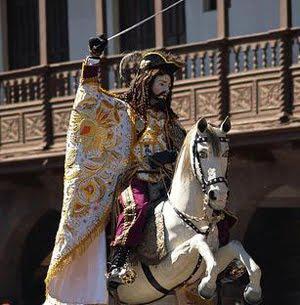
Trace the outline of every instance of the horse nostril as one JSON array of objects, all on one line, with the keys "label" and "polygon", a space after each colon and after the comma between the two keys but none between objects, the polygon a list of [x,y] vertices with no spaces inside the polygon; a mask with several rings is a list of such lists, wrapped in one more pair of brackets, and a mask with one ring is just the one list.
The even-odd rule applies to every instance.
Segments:
[{"label": "horse nostril", "polygon": [[229,197],[230,193],[228,190],[227,195],[227,199]]},{"label": "horse nostril", "polygon": [[212,190],[210,190],[208,194],[209,198],[209,199],[214,200],[216,200],[217,199],[214,191]]}]

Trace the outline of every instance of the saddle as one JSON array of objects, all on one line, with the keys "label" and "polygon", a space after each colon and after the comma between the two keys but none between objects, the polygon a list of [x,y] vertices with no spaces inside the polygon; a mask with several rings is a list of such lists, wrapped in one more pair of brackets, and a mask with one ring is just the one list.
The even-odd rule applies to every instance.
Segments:
[{"label": "saddle", "polygon": [[165,241],[166,240],[165,235],[165,231],[164,220],[162,212],[164,202],[158,207],[151,209],[147,218],[147,224],[144,231],[144,238],[141,244],[137,246],[136,251],[136,258],[141,262],[147,265],[156,265],[160,263],[164,259],[168,253],[167,247]]},{"label": "saddle", "polygon": [[144,229],[144,237],[142,242],[137,246],[135,255],[136,259],[143,263],[147,265],[157,265],[164,259],[168,252],[165,241],[166,240],[165,235],[166,234],[165,230],[163,214],[162,214],[164,203],[167,199],[167,195],[165,185],[161,182],[156,183],[148,185],[149,200],[150,200],[148,208],[147,215],[146,225]]}]

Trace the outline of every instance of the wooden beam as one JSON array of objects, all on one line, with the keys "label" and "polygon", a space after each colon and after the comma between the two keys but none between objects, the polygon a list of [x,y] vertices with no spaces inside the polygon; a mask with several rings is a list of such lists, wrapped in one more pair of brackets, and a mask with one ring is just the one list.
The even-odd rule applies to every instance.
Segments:
[{"label": "wooden beam", "polygon": [[285,29],[289,28],[292,26],[291,9],[291,0],[280,0],[280,28]]},{"label": "wooden beam", "polygon": [[96,19],[96,31],[98,35],[101,34],[106,33],[105,20],[105,9],[104,0],[95,0]]},{"label": "wooden beam", "polygon": [[8,45],[7,26],[7,0],[0,0],[0,27],[2,35],[1,34],[2,44],[2,50],[1,48],[2,55],[2,59],[3,67],[2,67],[4,71],[8,70],[9,66],[8,49]]},{"label": "wooden beam", "polygon": [[38,6],[39,12],[39,41],[40,61],[40,65],[45,65],[48,63],[47,46],[47,19],[46,4],[46,0],[39,0],[38,2],[39,8]]},{"label": "wooden beam", "polygon": [[[161,14],[157,14],[159,15],[155,16],[155,45],[157,49],[162,48],[164,44],[163,29],[163,15]],[[162,0],[154,0],[154,7],[155,13],[162,10],[163,8],[162,4]]]},{"label": "wooden beam", "polygon": [[221,121],[227,116],[229,115],[230,96],[229,89],[228,77],[229,71],[229,53],[227,41],[224,39],[228,37],[228,0],[217,0],[217,38],[223,40],[223,41],[218,48],[217,55],[217,60],[216,73],[218,77],[218,86],[217,95],[219,112],[218,119]]},{"label": "wooden beam", "polygon": [[228,5],[227,0],[217,0],[217,37],[219,38],[223,38],[228,37]]}]

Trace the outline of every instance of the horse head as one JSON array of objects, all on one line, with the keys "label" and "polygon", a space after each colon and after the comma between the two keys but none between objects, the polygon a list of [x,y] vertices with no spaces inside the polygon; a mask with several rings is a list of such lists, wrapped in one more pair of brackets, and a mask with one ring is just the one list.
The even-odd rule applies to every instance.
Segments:
[{"label": "horse head", "polygon": [[194,133],[194,139],[191,139],[190,146],[190,152],[192,169],[194,175],[200,183],[203,191],[206,196],[208,204],[213,210],[221,210],[225,207],[229,192],[227,178],[228,158],[229,148],[227,134],[232,126],[228,117],[222,123],[219,127],[208,124],[205,118],[198,119]]}]

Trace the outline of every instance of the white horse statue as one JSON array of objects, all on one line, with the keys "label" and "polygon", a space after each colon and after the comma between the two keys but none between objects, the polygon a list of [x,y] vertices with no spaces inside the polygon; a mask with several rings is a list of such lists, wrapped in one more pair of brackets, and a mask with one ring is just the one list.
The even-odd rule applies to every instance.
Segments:
[{"label": "white horse statue", "polygon": [[224,120],[220,127],[209,125],[203,117],[192,128],[187,135],[179,156],[168,200],[159,204],[156,208],[162,211],[164,219],[168,254],[159,264],[145,267],[140,262],[133,266],[137,276],[135,281],[129,285],[120,285],[117,290],[121,303],[138,304],[153,302],[162,298],[170,291],[188,281],[200,279],[200,283],[198,287],[198,294],[205,299],[209,299],[213,297],[216,291],[216,281],[218,274],[224,270],[233,260],[238,259],[245,267],[249,276],[249,283],[246,287],[243,295],[245,300],[249,304],[260,304],[262,297],[260,282],[261,276],[261,271],[259,267],[245,250],[239,241],[234,240],[219,249],[217,222],[219,218],[213,214],[214,210],[222,211],[225,207],[228,195],[227,174],[229,144],[226,134],[230,129],[230,123],[228,119]]}]

